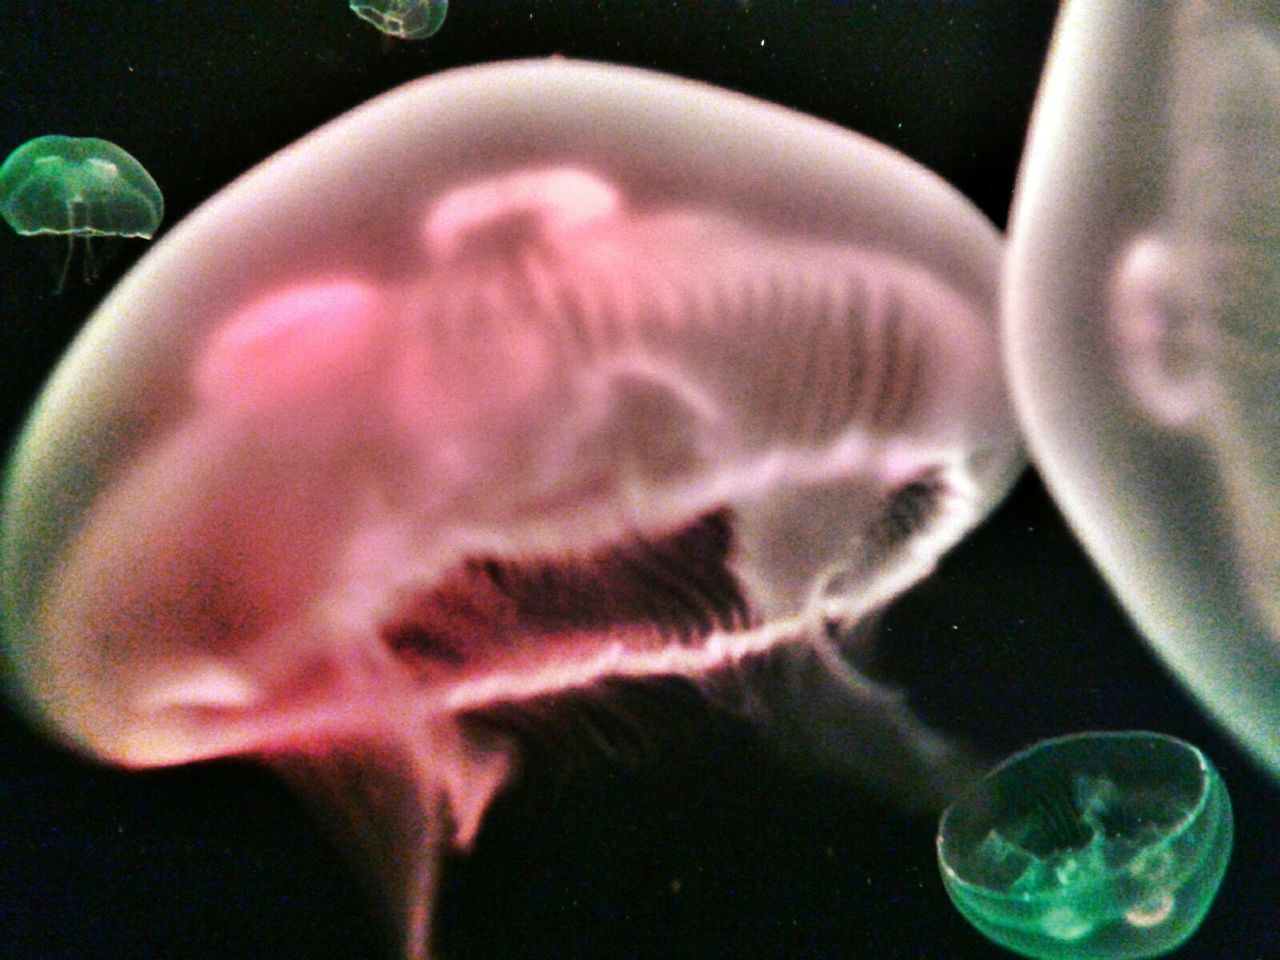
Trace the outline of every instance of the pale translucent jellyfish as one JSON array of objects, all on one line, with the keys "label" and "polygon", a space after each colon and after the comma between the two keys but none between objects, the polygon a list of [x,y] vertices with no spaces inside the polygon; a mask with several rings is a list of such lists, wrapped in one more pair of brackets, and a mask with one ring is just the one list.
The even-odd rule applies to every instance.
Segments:
[{"label": "pale translucent jellyfish", "polygon": [[1001,497],[1021,463],[1003,385],[994,312],[1002,243],[993,227],[952,189],[891,150],[820,122],[720,90],[628,69],[557,61],[474,68],[414,83],[337,120],[235,182],[176,228],[103,304],[50,382],[16,450],[6,495],[4,580],[8,654],[23,702],[50,730],[89,753],[136,768],[242,753],[273,763],[330,813],[403,927],[407,955],[425,954],[439,853],[468,845],[487,803],[518,762],[519,730],[571,716],[574,698],[597,698],[626,678],[685,677],[721,706],[755,713],[794,760],[845,768],[921,807],[940,802],[970,769],[962,756],[911,718],[897,695],[861,677],[839,657],[836,639],[919,577]]},{"label": "pale translucent jellyfish", "polygon": [[1188,2],[1152,5],[1141,2],[1072,4],[1060,23],[1018,187],[1007,280],[1008,355],[1015,401],[1048,484],[1139,626],[1182,679],[1273,773],[1280,774],[1280,307],[1280,14],[1274,4]]}]

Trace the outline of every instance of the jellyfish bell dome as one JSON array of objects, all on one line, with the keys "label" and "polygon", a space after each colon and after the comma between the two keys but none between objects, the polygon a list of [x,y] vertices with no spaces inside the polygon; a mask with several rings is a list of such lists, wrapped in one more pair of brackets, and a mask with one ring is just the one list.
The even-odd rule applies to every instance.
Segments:
[{"label": "jellyfish bell dome", "polygon": [[1280,138],[1280,20],[1269,5],[1185,2],[1153,10],[1143,3],[1075,5],[1062,18],[1034,117],[1015,202],[1004,305],[1011,386],[1035,458],[1057,500],[1144,634],[1182,679],[1271,771],[1280,776],[1280,420],[1280,350],[1276,322],[1280,211],[1276,159]]},{"label": "jellyfish bell dome", "polygon": [[[494,737],[471,738],[459,718],[627,677],[678,676],[698,681],[781,647],[804,647],[896,736],[936,758],[942,753],[904,719],[899,703],[842,667],[828,639],[917,580],[1002,497],[1021,465],[1018,435],[1004,391],[995,318],[1002,242],[994,228],[952,188],[888,148],[807,117],[703,85],[612,66],[543,60],[454,71],[400,88],[338,119],[246,174],[176,227],[107,298],[49,382],[15,451],[4,497],[5,644],[16,694],[48,729],[82,750],[135,767],[239,753],[267,758],[306,780],[340,775],[336,755],[360,756],[397,785],[373,805],[416,844],[465,843],[510,760]],[[430,867],[409,867],[387,881],[409,900],[430,893]],[[424,943],[422,910],[405,906],[413,943]],[[413,813],[386,813],[386,795],[401,797]],[[328,802],[351,804],[350,783]]]}]

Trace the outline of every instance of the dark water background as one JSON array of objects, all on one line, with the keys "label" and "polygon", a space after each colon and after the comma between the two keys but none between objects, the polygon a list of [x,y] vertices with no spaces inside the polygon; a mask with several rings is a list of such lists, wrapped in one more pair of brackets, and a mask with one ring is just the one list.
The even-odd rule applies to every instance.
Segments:
[{"label": "dark water background", "polygon": [[[702,0],[457,0],[437,38],[416,45],[386,42],[336,0],[0,2],[0,154],[42,133],[106,137],[137,155],[163,188],[169,226],[237,175],[314,127],[387,88],[455,65],[554,54],[638,65],[695,77],[815,114],[889,143],[943,175],[1003,226],[1055,5],[1030,2],[877,3]],[[933,859],[934,822],[896,815],[844,782],[781,771],[741,728],[706,717],[654,735],[648,757],[528,776],[495,805],[472,857],[452,865],[441,907],[441,956],[470,960],[676,958],[752,960],[980,960],[1008,956],[972,931],[946,901]],[[340,856],[285,789],[256,768],[230,762],[138,775],[98,768],[43,742],[15,716],[0,713],[0,960],[394,957],[394,947]],[[1087,728],[1154,728],[1190,739],[1209,751],[1231,788],[1237,816],[1237,852],[1217,904],[1198,936],[1175,956],[1188,960],[1280,959],[1280,794],[1202,716],[1137,638],[1031,474],[1006,504],[924,584],[896,604],[884,627],[884,664],[928,720],[999,755],[1039,738]],[[0,411],[7,440],[65,345],[145,244],[120,242],[99,283],[51,297],[62,249],[0,229]]]}]

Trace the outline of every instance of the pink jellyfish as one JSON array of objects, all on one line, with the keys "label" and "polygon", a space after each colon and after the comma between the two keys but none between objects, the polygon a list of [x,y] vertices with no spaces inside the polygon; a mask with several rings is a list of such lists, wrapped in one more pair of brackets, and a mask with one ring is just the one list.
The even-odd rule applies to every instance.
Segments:
[{"label": "pink jellyfish", "polygon": [[487,804],[519,761],[519,737],[495,717],[551,718],[569,698],[607,698],[607,680],[686,677],[722,706],[749,711],[756,685],[771,686],[782,749],[855,772],[919,806],[937,802],[966,770],[965,759],[840,657],[840,639],[933,565],[1003,494],[1022,462],[1002,380],[994,314],[1001,246],[996,230],[946,184],[884,147],[825,124],[727,92],[634,70],[559,61],[472,68],[411,84],[335,121],[240,179],[177,227],[110,296],[52,378],[16,451],[6,492],[4,581],[9,655],[24,704],[51,731],[85,752],[136,768],[240,753],[271,763],[328,811],[401,925],[407,957],[426,956],[439,856],[474,837]]}]

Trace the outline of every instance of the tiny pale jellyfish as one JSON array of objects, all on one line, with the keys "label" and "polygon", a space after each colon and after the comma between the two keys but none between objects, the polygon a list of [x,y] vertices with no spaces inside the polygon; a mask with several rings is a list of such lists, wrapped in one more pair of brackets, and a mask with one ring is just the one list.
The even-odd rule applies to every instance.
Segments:
[{"label": "tiny pale jellyfish", "polygon": [[1167,954],[1191,937],[1205,917],[1226,871],[1233,842],[1233,819],[1225,784],[1208,758],[1194,746],[1166,735],[1144,732],[1080,734],[1041,742],[1007,760],[954,803],[941,818],[937,843],[943,882],[958,910],[983,934],[1004,947],[1037,960],[1136,960]]},{"label": "tiny pale jellyfish", "polygon": [[1032,453],[1050,489],[1138,626],[1179,677],[1274,775],[1280,778],[1280,323],[1280,12],[1274,4],[1199,0],[1151,5],[1139,1],[1065,5],[1037,105],[1014,204],[1004,307],[1011,387]]},{"label": "tiny pale jellyfish", "polygon": [[419,40],[429,38],[437,33],[443,25],[448,9],[448,0],[350,0],[349,7],[359,17],[372,25],[386,36],[407,40]]},{"label": "tiny pale jellyfish", "polygon": [[56,292],[63,290],[73,254],[75,238],[83,238],[87,247],[83,264],[86,282],[93,279],[98,267],[90,244],[94,237],[153,237],[163,218],[163,197],[153,178],[135,158],[115,144],[102,139],[47,135],[30,140],[12,152],[0,168],[0,214],[18,234],[67,236],[67,248]]},{"label": "tiny pale jellyfish", "polygon": [[527,731],[572,720],[574,702],[605,710],[616,684],[678,677],[713,707],[746,713],[787,760],[847,773],[909,805],[939,808],[974,771],[965,755],[911,716],[901,696],[858,674],[840,650],[855,625],[917,580],[1002,497],[1023,463],[1001,373],[995,306],[1002,246],[997,230],[954,190],[901,155],[855,134],[736,94],[637,70],[550,60],[456,71],[408,85],[340,118],[236,181],[175,228],[109,295],[52,377],[13,455],[3,513],[5,643],[15,693],[45,729],[83,752],[136,768],[236,754],[261,758],[322,807],[382,895],[410,958],[427,955],[440,856],[469,846],[490,799],[517,770]]}]

